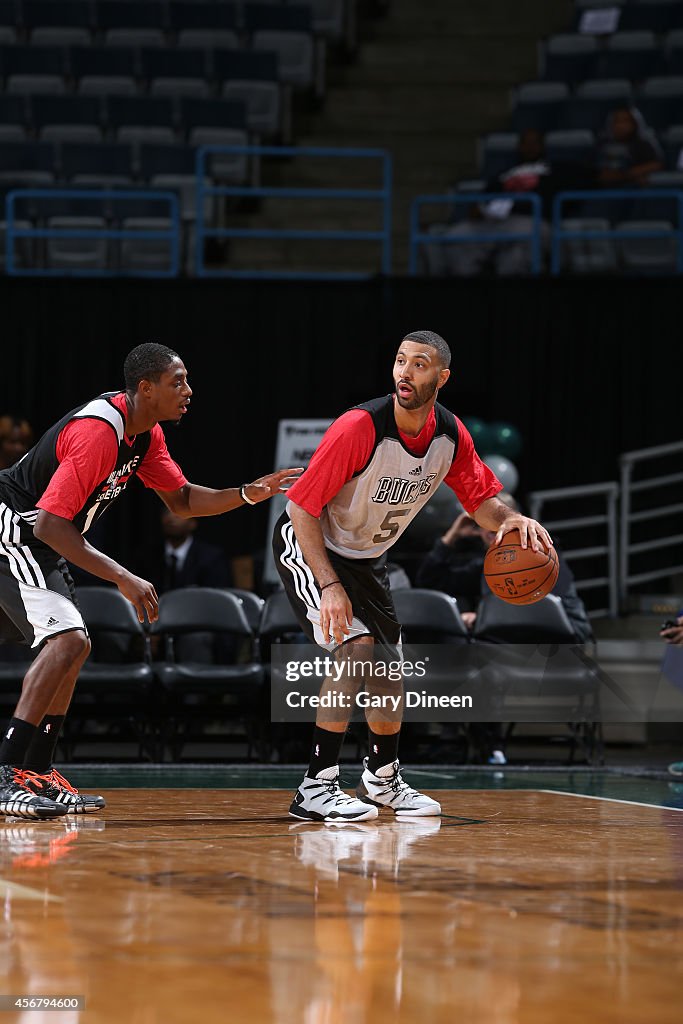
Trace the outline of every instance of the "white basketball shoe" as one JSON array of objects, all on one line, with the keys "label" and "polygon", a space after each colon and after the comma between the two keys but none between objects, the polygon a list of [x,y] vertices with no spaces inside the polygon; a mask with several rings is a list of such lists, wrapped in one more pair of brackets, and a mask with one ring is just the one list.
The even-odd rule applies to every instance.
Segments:
[{"label": "white basketball shoe", "polygon": [[392,809],[398,818],[432,816],[441,814],[441,807],[439,803],[409,786],[401,776],[398,760],[378,769],[374,774],[368,768],[368,757],[363,760],[364,770],[356,792],[358,798],[368,804]]},{"label": "white basketball shoe", "polygon": [[378,817],[377,808],[360,799],[348,795],[339,787],[339,766],[334,766],[322,770],[313,778],[305,776],[295,795],[289,810],[290,816],[307,821],[332,821],[336,822],[369,820]]}]

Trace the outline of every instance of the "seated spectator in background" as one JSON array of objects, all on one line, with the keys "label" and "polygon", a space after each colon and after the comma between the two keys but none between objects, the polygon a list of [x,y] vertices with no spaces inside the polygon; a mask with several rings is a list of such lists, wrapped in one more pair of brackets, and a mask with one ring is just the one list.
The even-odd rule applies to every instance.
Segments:
[{"label": "seated spectator in background", "polygon": [[648,127],[641,113],[636,108],[618,107],[609,114],[597,152],[598,182],[606,188],[634,188],[647,186],[650,174],[662,170],[664,165],[662,153],[655,135]]},{"label": "seated spectator in background", "polygon": [[175,515],[169,509],[164,509],[161,514],[162,535],[157,542],[137,550],[133,558],[133,570],[153,584],[158,594],[173,589],[192,586],[213,587],[231,587],[231,574],[227,558],[221,549],[194,536],[198,524],[195,518],[185,519]]},{"label": "seated spectator in background", "polygon": [[[531,268],[531,243],[527,241],[486,241],[486,235],[530,233],[534,224],[529,203],[498,199],[483,205],[472,204],[469,208],[469,219],[449,229],[446,236],[478,240],[442,246],[451,272],[460,276],[470,276],[481,273],[494,272],[499,275],[527,274]],[[575,162],[550,160],[546,157],[542,132],[527,128],[519,137],[517,162],[486,184],[485,192],[535,193],[541,200],[541,238],[543,255],[548,254],[553,200],[556,194],[565,190],[595,187],[595,168]]]},{"label": "seated spectator in background", "polygon": [[32,428],[25,418],[12,415],[2,415],[0,419],[0,470],[11,467],[23,457],[33,444],[34,437]]}]

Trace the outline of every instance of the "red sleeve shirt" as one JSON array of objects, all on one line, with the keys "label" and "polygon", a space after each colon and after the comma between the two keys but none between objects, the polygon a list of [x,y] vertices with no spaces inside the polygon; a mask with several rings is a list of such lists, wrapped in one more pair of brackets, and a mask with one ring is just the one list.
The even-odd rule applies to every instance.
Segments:
[{"label": "red sleeve shirt", "polygon": [[287,491],[287,498],[318,519],[323,508],[355,474],[365,466],[372,452],[375,440],[375,431],[371,415],[364,410],[352,409],[343,414],[328,428],[305,471]]},{"label": "red sleeve shirt", "polygon": [[444,481],[455,493],[466,512],[472,516],[483,502],[499,493],[504,488],[493,472],[482,461],[475,449],[472,437],[462,422],[455,416],[459,434],[458,450]]},{"label": "red sleeve shirt", "polygon": [[[61,431],[57,441],[56,454],[59,464],[45,491],[37,503],[37,507],[71,521],[84,506],[90,496],[100,483],[108,477],[116,465],[119,447],[115,433],[110,425],[98,419],[72,419]],[[187,482],[182,471],[169,454],[161,427],[157,424],[152,428],[149,448],[136,472],[145,486],[162,491],[176,490]],[[112,403],[125,412],[125,394],[113,396]]]},{"label": "red sleeve shirt", "polygon": [[[356,408],[345,413],[329,427],[314,454],[305,472],[287,492],[289,499],[313,516],[319,518],[323,508],[355,474],[362,470],[369,460],[375,441],[375,430],[370,413]],[[490,469],[483,463],[475,450],[472,438],[463,423],[456,417],[459,434],[458,450],[444,481],[455,493],[468,514],[473,514],[482,502],[502,490],[502,486]],[[424,455],[434,435],[436,424],[436,412],[432,409],[422,430],[416,438],[400,433],[401,439],[407,448],[418,457]]]}]

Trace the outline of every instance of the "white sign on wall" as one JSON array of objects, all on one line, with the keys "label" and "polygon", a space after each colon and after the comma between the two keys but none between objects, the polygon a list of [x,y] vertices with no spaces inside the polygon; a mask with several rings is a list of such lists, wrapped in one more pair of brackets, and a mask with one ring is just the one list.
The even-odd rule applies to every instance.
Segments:
[{"label": "white sign on wall", "polygon": [[[307,467],[326,430],[334,420],[331,419],[288,419],[279,421],[275,457],[275,469],[300,466]],[[282,494],[274,496],[269,502],[269,511],[268,530],[265,547],[263,575],[263,582],[267,584],[280,584],[280,578],[275,567],[272,552],[272,538],[274,527],[286,504],[286,495]]]}]

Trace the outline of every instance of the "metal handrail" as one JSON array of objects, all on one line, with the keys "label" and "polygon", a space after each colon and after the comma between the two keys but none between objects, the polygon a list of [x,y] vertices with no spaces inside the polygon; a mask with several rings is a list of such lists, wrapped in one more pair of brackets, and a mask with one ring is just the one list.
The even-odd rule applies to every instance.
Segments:
[{"label": "metal handrail", "polygon": [[[207,269],[204,262],[204,243],[207,238],[243,238],[381,242],[381,274],[391,274],[392,206],[393,171],[391,154],[381,149],[261,146],[253,145],[205,145],[198,149],[196,157],[197,218],[195,241],[195,270],[198,277],[217,277],[314,280],[352,280],[365,279],[372,275],[363,272],[345,271],[312,272],[292,270]],[[258,228],[212,228],[205,224],[205,198],[218,196],[271,198],[359,200],[376,201],[382,205],[382,229],[378,231],[274,229]],[[382,187],[377,189],[262,187],[214,185],[207,182],[207,158],[216,155],[298,157],[346,159],[380,159],[382,166]]]},{"label": "metal handrail", "polygon": [[[669,456],[683,456],[683,440],[645,449],[639,449],[624,453],[620,456],[621,484],[620,534],[620,601],[625,605],[630,585],[668,577],[683,571],[680,556],[680,548],[683,543],[683,534],[674,534],[634,543],[631,539],[631,528],[634,523],[646,523],[661,518],[667,510],[675,515],[681,508],[681,504],[677,502],[663,507],[659,505],[651,509],[643,509],[632,513],[632,497],[634,493],[648,493],[673,484],[683,483],[683,470],[648,478],[637,482],[633,481],[634,470],[639,464]],[[634,573],[631,569],[631,556],[647,551],[673,548],[670,564],[644,572]],[[675,557],[678,544],[679,554]]]},{"label": "metal handrail", "polygon": [[561,270],[561,245],[564,240],[575,239],[641,239],[670,238],[672,234],[671,230],[633,231],[612,228],[601,230],[568,230],[562,227],[562,207],[565,202],[598,200],[619,201],[630,199],[644,200],[657,199],[673,199],[677,202],[678,224],[673,233],[677,240],[677,273],[683,273],[683,190],[673,189],[644,189],[633,189],[570,190],[561,192],[554,197],[552,207],[552,223],[550,268],[553,275],[559,274]]},{"label": "metal handrail", "polygon": [[[162,278],[178,276],[180,269],[180,213],[178,196],[173,192],[153,190],[97,189],[16,189],[7,194],[5,204],[6,236],[5,241],[6,273],[11,276],[38,277],[101,277],[124,276]],[[145,270],[110,268],[47,268],[22,268],[15,264],[15,241],[21,238],[46,240],[60,238],[103,240],[120,240],[133,239],[138,241],[165,240],[169,242],[169,265],[167,269]],[[106,204],[118,201],[163,201],[168,203],[169,229],[140,230],[117,228],[26,228],[17,226],[15,207],[18,200],[58,200],[100,202]]]},{"label": "metal handrail", "polygon": [[[494,192],[490,193],[467,193],[432,196],[428,195],[419,195],[413,199],[410,212],[409,266],[408,271],[412,277],[417,273],[418,247],[422,244],[467,244],[498,241],[502,242],[527,241],[531,243],[531,274],[538,275],[541,269],[541,220],[542,204],[539,196],[533,193]],[[422,207],[429,205],[470,205],[474,203],[485,203],[502,199],[516,203],[525,202],[531,206],[532,227],[529,232],[501,233],[487,233],[484,239],[475,235],[469,238],[455,235],[433,236],[420,231],[420,212]]]},{"label": "metal handrail", "polygon": [[576,580],[577,591],[606,587],[608,591],[608,605],[606,609],[593,609],[589,613],[592,618],[604,615],[615,618],[618,613],[617,550],[617,501],[619,493],[619,484],[611,481],[598,484],[536,491],[529,495],[530,516],[539,520],[544,504],[551,501],[565,502],[574,498],[605,496],[606,510],[604,515],[579,515],[554,521],[545,519],[543,524],[551,533],[555,529],[582,529],[588,526],[605,525],[607,529],[606,543],[580,548],[563,547],[563,555],[569,561],[585,558],[606,556],[607,570],[606,575]]}]

